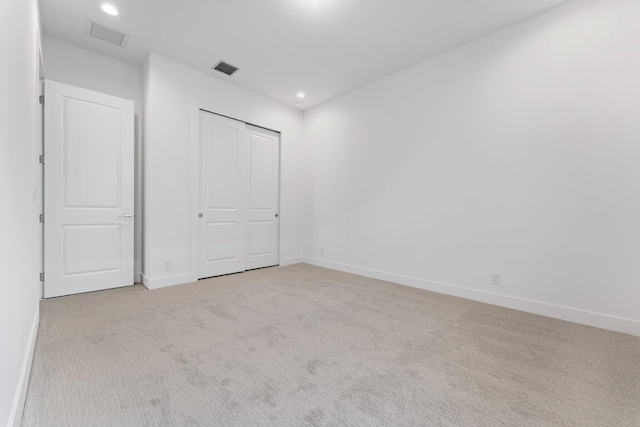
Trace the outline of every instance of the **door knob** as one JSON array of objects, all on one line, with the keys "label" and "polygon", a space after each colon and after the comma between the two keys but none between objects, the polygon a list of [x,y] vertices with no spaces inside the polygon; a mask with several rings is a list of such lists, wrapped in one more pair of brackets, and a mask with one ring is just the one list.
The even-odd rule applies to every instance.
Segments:
[{"label": "door knob", "polygon": [[129,213],[125,213],[124,215],[119,215],[118,217],[120,218],[124,218],[126,220],[132,220],[133,218],[133,214]]}]

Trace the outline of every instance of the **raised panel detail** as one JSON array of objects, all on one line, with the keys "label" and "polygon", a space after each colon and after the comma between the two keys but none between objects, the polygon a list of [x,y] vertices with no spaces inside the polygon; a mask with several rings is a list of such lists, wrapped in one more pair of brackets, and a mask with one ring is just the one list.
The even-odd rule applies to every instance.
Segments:
[{"label": "raised panel detail", "polygon": [[238,236],[238,226],[237,222],[207,222],[205,229],[205,233],[204,237],[206,244],[204,245],[205,251],[205,262],[209,263],[214,262],[231,260],[237,258]]},{"label": "raised panel detail", "polygon": [[236,129],[209,122],[206,127],[206,179],[206,209],[236,209],[238,203],[237,166],[237,143],[238,137]]},{"label": "raised panel detail", "polygon": [[65,97],[63,101],[63,133],[64,207],[85,208],[120,208],[121,192],[121,111],[117,108],[88,101]]},{"label": "raised panel detail", "polygon": [[273,209],[273,192],[274,144],[272,139],[252,134],[250,138],[250,209]]},{"label": "raised panel detail", "polygon": [[272,244],[273,236],[273,221],[252,221],[250,224],[250,240],[249,256],[269,254],[273,252]]},{"label": "raised panel detail", "polygon": [[121,224],[97,224],[95,225],[63,225],[63,241],[64,267],[63,272],[64,276],[98,273],[110,271],[117,271],[121,269]]}]

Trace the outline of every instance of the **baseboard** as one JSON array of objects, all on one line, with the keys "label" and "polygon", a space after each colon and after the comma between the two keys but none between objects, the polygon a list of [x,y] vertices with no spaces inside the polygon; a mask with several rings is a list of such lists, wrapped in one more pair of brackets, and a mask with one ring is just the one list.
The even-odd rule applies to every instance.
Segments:
[{"label": "baseboard", "polygon": [[26,357],[23,358],[23,363],[21,369],[20,376],[7,427],[19,427],[21,424],[31,370],[35,346],[39,323],[39,307],[35,314],[34,319],[30,333],[27,348]]},{"label": "baseboard", "polygon": [[140,280],[143,285],[149,289],[151,289],[150,286],[150,282],[148,277],[142,273],[140,273]]},{"label": "baseboard", "polygon": [[190,273],[178,275],[162,277],[160,278],[150,278],[142,273],[141,275],[142,283],[150,290],[173,286],[192,282],[197,281],[197,277]]},{"label": "baseboard", "polygon": [[281,261],[280,266],[285,266],[297,264],[301,263],[305,263],[308,258],[302,257],[289,257],[291,258],[286,258]]},{"label": "baseboard", "polygon": [[454,296],[549,317],[636,336],[640,336],[640,321],[629,319],[552,304],[464,287],[381,271],[313,258],[303,258],[303,262],[313,265],[395,283]]}]

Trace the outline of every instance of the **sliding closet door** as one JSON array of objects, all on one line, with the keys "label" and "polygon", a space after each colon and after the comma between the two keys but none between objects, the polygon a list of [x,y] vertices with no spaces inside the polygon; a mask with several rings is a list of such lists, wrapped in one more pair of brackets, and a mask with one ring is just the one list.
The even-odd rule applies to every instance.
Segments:
[{"label": "sliding closet door", "polygon": [[200,245],[199,258],[199,277],[203,278],[245,271],[245,233],[247,217],[248,160],[249,156],[246,141],[244,123],[206,112],[200,112],[200,188],[199,237]]},{"label": "sliding closet door", "polygon": [[277,265],[279,257],[279,147],[280,139],[278,133],[247,125],[247,143],[249,151],[249,196],[248,219],[246,234],[246,269],[252,269]]}]

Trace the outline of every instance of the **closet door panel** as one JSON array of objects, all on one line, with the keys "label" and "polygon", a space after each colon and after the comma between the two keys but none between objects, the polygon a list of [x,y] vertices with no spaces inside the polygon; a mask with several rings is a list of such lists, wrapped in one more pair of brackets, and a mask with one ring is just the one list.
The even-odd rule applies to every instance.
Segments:
[{"label": "closet door panel", "polygon": [[247,125],[247,143],[249,151],[249,198],[248,221],[246,241],[246,269],[252,269],[278,265],[279,261],[279,157],[280,136],[278,133]]},{"label": "closet door panel", "polygon": [[201,112],[200,129],[200,200],[199,225],[199,278],[209,277],[245,271],[245,234],[247,218],[247,165],[248,153],[245,140],[245,127],[244,123],[222,117],[211,113]]}]

